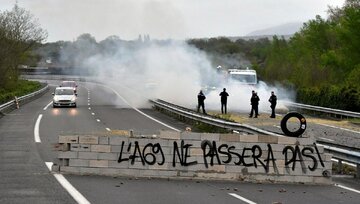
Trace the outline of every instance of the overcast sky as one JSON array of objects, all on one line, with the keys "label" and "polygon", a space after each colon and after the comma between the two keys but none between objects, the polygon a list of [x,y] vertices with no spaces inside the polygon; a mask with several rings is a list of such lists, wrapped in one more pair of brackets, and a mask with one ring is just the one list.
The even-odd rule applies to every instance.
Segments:
[{"label": "overcast sky", "polygon": [[[335,6],[342,6],[345,0],[18,0],[19,6],[25,8],[38,18],[42,27],[47,30],[49,35],[48,42],[60,40],[73,40],[82,33],[90,33],[99,41],[111,35],[117,35],[123,39],[129,40],[136,39],[139,34],[149,34],[151,38],[163,39],[168,37],[177,39],[206,37],[229,36],[243,36],[255,30],[259,30],[291,22],[305,22],[318,14],[326,18],[328,5]],[[14,4],[16,0],[0,0],[0,10],[10,10]]]}]

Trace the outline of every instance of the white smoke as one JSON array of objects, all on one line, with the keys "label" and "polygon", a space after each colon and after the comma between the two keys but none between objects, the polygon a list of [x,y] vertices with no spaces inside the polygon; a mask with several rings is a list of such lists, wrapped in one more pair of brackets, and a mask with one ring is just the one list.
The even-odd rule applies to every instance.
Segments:
[{"label": "white smoke", "polygon": [[[112,54],[97,54],[83,61],[83,65],[91,69],[98,80],[110,86],[116,90],[133,106],[140,108],[149,107],[148,99],[157,99],[157,98],[190,108],[195,109],[197,105],[197,93],[207,85],[214,88],[208,88],[204,91],[207,98],[205,102],[206,109],[220,111],[220,98],[219,94],[225,87],[229,93],[228,104],[228,112],[246,112],[250,110],[250,99],[252,90],[256,90],[261,100],[259,110],[270,111],[268,99],[271,91],[275,91],[279,99],[289,98],[289,92],[279,86],[275,87],[267,86],[264,82],[260,82],[257,87],[243,85],[233,80],[226,80],[223,75],[218,73],[210,61],[205,53],[183,42],[175,41],[167,41],[162,43],[156,42],[151,42],[143,43],[135,48],[127,46],[119,46],[116,52]],[[121,103],[119,101],[114,104]]]}]

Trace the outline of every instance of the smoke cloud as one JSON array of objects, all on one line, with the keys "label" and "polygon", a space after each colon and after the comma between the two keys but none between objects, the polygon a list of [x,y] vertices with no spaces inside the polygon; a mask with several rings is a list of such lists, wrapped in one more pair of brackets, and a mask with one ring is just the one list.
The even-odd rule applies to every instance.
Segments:
[{"label": "smoke cloud", "polygon": [[[97,81],[104,83],[116,90],[133,106],[140,108],[147,108],[151,106],[147,99],[160,99],[190,108],[195,109],[197,105],[197,94],[202,89],[206,96],[205,105],[207,110],[220,110],[220,98],[219,93],[226,87],[229,94],[228,103],[228,112],[248,112],[250,109],[250,99],[252,90],[256,90],[260,98],[260,111],[270,111],[268,99],[271,91],[275,91],[279,99],[292,99],[293,94],[279,86],[273,87],[261,82],[256,86],[251,86],[243,85],[236,81],[231,79],[227,79],[223,74],[216,71],[216,67],[205,53],[193,47],[182,41],[149,41],[147,42],[139,42],[134,46],[117,46],[115,50],[113,44],[110,49],[114,52],[103,54],[96,54],[85,59],[81,56],[81,66],[89,69]],[[123,104],[119,101],[114,101],[114,105]]]}]

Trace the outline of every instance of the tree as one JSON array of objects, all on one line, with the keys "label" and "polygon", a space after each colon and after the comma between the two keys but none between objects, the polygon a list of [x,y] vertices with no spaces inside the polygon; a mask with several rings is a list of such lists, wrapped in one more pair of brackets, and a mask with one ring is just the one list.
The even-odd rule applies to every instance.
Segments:
[{"label": "tree", "polygon": [[8,11],[0,12],[0,81],[0,87],[6,88],[10,88],[16,85],[18,77],[18,65],[22,63],[26,59],[28,52],[35,46],[45,40],[47,36],[47,32],[41,28],[38,22],[30,12],[22,8],[15,4],[12,10]]}]

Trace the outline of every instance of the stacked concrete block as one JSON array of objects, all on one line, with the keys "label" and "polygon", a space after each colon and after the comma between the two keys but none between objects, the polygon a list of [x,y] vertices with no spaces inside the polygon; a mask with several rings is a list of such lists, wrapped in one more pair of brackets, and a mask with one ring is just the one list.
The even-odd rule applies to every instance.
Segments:
[{"label": "stacked concrete block", "polygon": [[330,183],[331,179],[327,177],[331,172],[331,155],[325,154],[323,148],[315,145],[312,138],[296,138],[260,135],[219,134],[203,133],[162,131],[159,135],[146,137],[133,135],[126,131],[120,131],[121,135],[69,135],[59,136],[59,142],[57,146],[60,169],[61,172],[79,174],[92,174],[118,176],[149,177],[166,177],[212,179],[222,179],[256,181],[310,183]]}]

